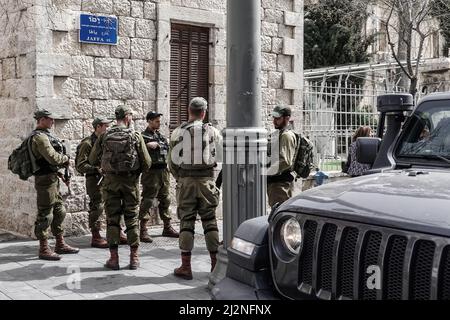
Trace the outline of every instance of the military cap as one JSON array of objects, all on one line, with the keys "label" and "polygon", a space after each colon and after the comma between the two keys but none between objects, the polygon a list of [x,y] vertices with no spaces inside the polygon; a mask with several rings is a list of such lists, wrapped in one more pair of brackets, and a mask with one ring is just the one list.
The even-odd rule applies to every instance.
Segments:
[{"label": "military cap", "polygon": [[53,117],[52,113],[45,109],[39,109],[41,110],[37,110],[34,114],[34,118],[37,120],[43,117],[53,118]]},{"label": "military cap", "polygon": [[115,112],[116,119],[123,119],[128,114],[133,114],[133,112],[131,108],[127,106],[123,105],[120,105],[116,107]]},{"label": "military cap", "polygon": [[148,120],[152,120],[158,117],[162,116],[162,114],[160,113],[158,113],[154,111],[151,111],[147,113],[146,118],[147,122]]},{"label": "military cap", "polygon": [[97,125],[104,124],[108,124],[112,122],[112,120],[107,119],[103,117],[97,117],[93,120],[92,125],[95,129]]},{"label": "military cap", "polygon": [[207,110],[207,100],[202,97],[194,97],[190,102],[189,107],[194,110],[200,110],[204,111]]},{"label": "military cap", "polygon": [[287,106],[282,105],[279,105],[275,106],[272,112],[272,117],[276,118],[288,116],[291,116],[291,108]]}]

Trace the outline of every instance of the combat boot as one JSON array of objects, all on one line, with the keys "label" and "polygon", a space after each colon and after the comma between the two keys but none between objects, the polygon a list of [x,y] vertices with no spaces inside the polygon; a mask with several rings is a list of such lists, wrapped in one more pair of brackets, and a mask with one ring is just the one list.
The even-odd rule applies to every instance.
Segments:
[{"label": "combat boot", "polygon": [[174,274],[177,278],[178,277],[182,278],[186,280],[191,280],[193,279],[191,267],[191,252],[181,252],[181,256],[182,264],[179,268],[174,269]]},{"label": "combat boot", "polygon": [[212,273],[214,269],[217,261],[217,252],[209,252],[211,261],[211,271]]},{"label": "combat boot", "polygon": [[55,248],[55,252],[59,254],[75,254],[79,252],[79,248],[72,247],[66,244],[64,240],[64,238],[62,234],[55,236],[56,240]]},{"label": "combat boot", "polygon": [[146,223],[147,225],[147,220],[141,220],[140,223],[140,241],[147,243],[152,243],[153,241],[153,240],[148,233]]},{"label": "combat boot", "polygon": [[45,260],[49,260],[53,261],[60,260],[61,258],[59,255],[52,251],[48,245],[48,240],[46,239],[42,240],[39,240],[40,247],[39,250],[39,259]]},{"label": "combat boot", "polygon": [[92,234],[91,247],[98,248],[107,248],[109,247],[107,241],[103,238],[101,236],[98,228],[92,228]]},{"label": "combat boot", "polygon": [[138,246],[134,246],[130,247],[130,262],[129,269],[132,270],[136,270],[139,266],[140,265],[138,255]]},{"label": "combat boot", "polygon": [[120,229],[120,244],[123,245],[128,244],[127,238],[126,234],[121,230],[123,229]]},{"label": "combat boot", "polygon": [[179,233],[175,231],[175,230],[171,225],[170,220],[163,220],[164,226],[162,234],[162,236],[166,237],[179,238]]},{"label": "combat boot", "polygon": [[105,267],[113,270],[119,270],[120,268],[119,264],[118,247],[113,247],[115,248],[110,248],[110,257],[107,261],[105,265]]}]

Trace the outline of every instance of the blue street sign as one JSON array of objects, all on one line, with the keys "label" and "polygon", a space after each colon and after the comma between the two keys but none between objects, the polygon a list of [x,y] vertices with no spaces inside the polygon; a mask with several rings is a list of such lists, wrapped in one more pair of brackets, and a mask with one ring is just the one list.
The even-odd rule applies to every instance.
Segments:
[{"label": "blue street sign", "polygon": [[79,41],[81,42],[101,44],[113,45],[117,45],[117,32],[118,30],[117,17],[104,16],[100,16],[85,14],[80,14],[80,24]]}]

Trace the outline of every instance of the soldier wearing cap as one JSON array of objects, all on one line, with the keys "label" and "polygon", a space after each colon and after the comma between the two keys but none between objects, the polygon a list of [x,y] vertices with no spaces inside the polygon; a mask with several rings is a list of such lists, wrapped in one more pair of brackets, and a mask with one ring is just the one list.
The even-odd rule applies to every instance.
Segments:
[{"label": "soldier wearing cap", "polygon": [[[289,107],[282,105],[277,105],[273,110],[272,114],[274,126],[276,130],[272,133],[270,140],[273,146],[269,146],[269,150],[278,150],[278,162],[271,164],[273,168],[276,168],[275,172],[271,172],[270,169],[267,178],[267,193],[270,207],[279,202],[281,203],[292,197],[294,176],[291,174],[294,161],[297,140],[295,133],[289,129],[289,123],[291,114],[291,110]],[[277,146],[274,141],[279,141]],[[277,135],[277,139],[273,138]]]},{"label": "soldier wearing cap", "polygon": [[191,100],[188,110],[189,120],[174,130],[171,136],[168,162],[170,170],[177,182],[177,212],[180,222],[179,246],[181,250],[181,266],[173,271],[175,276],[188,280],[192,279],[191,260],[191,253],[194,243],[195,223],[197,214],[200,216],[205,236],[206,244],[211,260],[211,272],[216,264],[216,255],[219,243],[219,238],[215,211],[219,201],[219,189],[215,186],[214,175],[214,169],[216,165],[216,146],[221,144],[222,138],[220,132],[208,123],[203,123],[207,109],[207,102],[204,98],[196,97]]},{"label": "soldier wearing cap", "polygon": [[128,106],[119,106],[114,110],[117,123],[97,139],[89,156],[89,163],[93,166],[100,166],[104,176],[102,187],[102,194],[104,202],[107,224],[107,240],[110,251],[110,259],[106,262],[105,267],[115,270],[119,270],[118,246],[120,242],[120,221],[123,214],[125,222],[128,242],[130,248],[130,263],[129,268],[133,270],[138,268],[139,264],[138,254],[139,240],[138,210],[139,204],[139,176],[141,172],[145,172],[151,167],[151,159],[142,136],[132,128],[133,112]]},{"label": "soldier wearing cap", "polygon": [[[35,187],[37,194],[37,202],[38,212],[35,224],[35,228],[34,232],[40,243],[39,258],[46,260],[61,260],[60,254],[69,254],[78,253],[80,249],[71,247],[65,243],[63,235],[64,231],[62,226],[65,216],[65,211],[62,197],[59,191],[59,187],[58,168],[69,166],[69,157],[64,154],[64,147],[61,141],[50,133],[50,129],[54,123],[53,115],[48,111],[44,109],[35,112],[34,117],[37,122],[36,128],[32,133],[31,149],[39,169],[35,174]],[[56,239],[55,249],[53,252],[48,245],[48,232],[49,226]]]},{"label": "soldier wearing cap", "polygon": [[150,243],[153,241],[147,231],[147,223],[149,219],[149,209],[154,206],[155,200],[159,202],[158,208],[160,217],[164,226],[162,236],[178,238],[179,234],[172,227],[170,222],[171,218],[169,211],[170,201],[169,191],[170,183],[170,176],[167,167],[167,157],[169,146],[167,139],[159,132],[162,114],[151,111],[147,113],[146,119],[148,123],[147,128],[142,133],[148,151],[152,160],[152,165],[149,171],[142,174],[141,178],[142,190],[142,197],[139,214],[140,224],[140,241]]},{"label": "soldier wearing cap", "polygon": [[86,190],[90,200],[89,205],[89,225],[92,235],[91,246],[98,248],[108,248],[108,244],[106,240],[101,237],[100,233],[101,227],[100,218],[103,212],[103,203],[99,184],[98,183],[102,176],[101,169],[97,166],[90,165],[88,159],[90,152],[98,137],[106,131],[112,121],[101,117],[98,117],[93,120],[92,124],[94,131],[91,135],[83,139],[77,147],[75,162],[75,164],[77,171],[86,176]]}]

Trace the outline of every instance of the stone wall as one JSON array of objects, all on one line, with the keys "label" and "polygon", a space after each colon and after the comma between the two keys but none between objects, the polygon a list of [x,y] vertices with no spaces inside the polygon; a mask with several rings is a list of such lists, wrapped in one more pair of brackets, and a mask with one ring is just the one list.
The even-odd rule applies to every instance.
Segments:
[{"label": "stone wall", "polygon": [[0,8],[0,129],[1,135],[0,142],[0,227],[21,234],[29,234],[36,214],[35,193],[32,182],[20,181],[17,176],[13,176],[7,169],[7,161],[10,153],[32,129],[34,124],[32,116],[35,103],[35,37],[34,22],[38,8],[25,1],[11,0],[2,2]]},{"label": "stone wall", "polygon": [[[210,119],[220,129],[226,126],[226,0],[143,0],[139,1],[119,0],[56,0],[57,7],[52,7],[49,0],[38,0],[33,9],[36,13],[33,25],[35,43],[24,47],[30,50],[30,54],[19,54],[1,55],[2,85],[7,88],[11,77],[19,78],[19,73],[11,71],[13,66],[20,66],[24,59],[32,64],[27,69],[33,77],[20,77],[20,87],[29,80],[34,90],[27,98],[26,111],[22,97],[8,98],[12,110],[3,122],[7,123],[14,119],[7,136],[1,157],[3,165],[0,172],[4,185],[12,183],[20,186],[20,196],[9,194],[3,188],[1,198],[0,227],[31,236],[36,209],[32,182],[21,182],[6,171],[6,158],[22,137],[32,129],[33,121],[31,113],[37,108],[47,108],[56,114],[55,134],[69,144],[73,160],[76,147],[80,140],[91,133],[91,121],[96,116],[113,117],[115,107],[120,104],[127,104],[136,112],[135,125],[138,130],[147,126],[143,116],[152,109],[164,114],[162,132],[168,134],[169,113],[170,55],[170,23],[175,22],[209,27],[211,31],[210,64]],[[294,119],[299,123],[302,103],[302,65],[303,3],[298,0],[262,0],[262,58],[263,122],[270,128],[269,112],[277,102],[293,106]],[[119,25],[119,44],[114,46],[79,43],[78,38],[79,13],[87,13],[117,16]],[[78,234],[87,232],[87,209],[88,199],[85,194],[84,177],[75,174],[72,180],[72,196],[63,188],[67,206],[66,230],[67,234]],[[173,189],[172,213],[177,212]],[[3,46],[0,41],[0,52]]]}]

